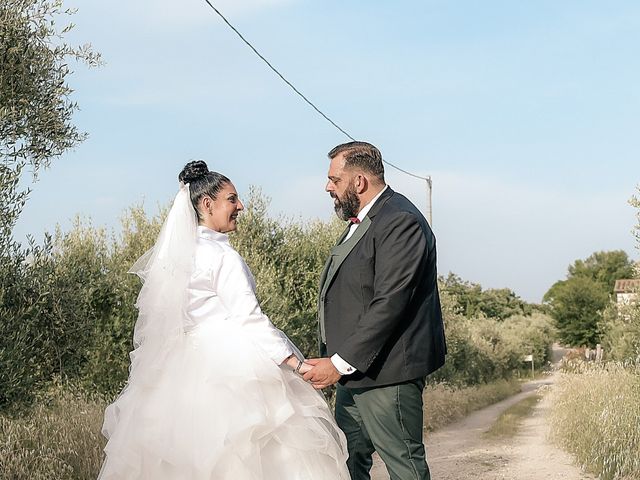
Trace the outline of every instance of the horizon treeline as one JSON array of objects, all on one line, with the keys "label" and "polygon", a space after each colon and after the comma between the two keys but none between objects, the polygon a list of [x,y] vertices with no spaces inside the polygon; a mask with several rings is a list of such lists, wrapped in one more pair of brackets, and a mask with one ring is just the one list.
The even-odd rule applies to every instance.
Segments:
[{"label": "horizon treeline", "polygon": [[[141,285],[136,276],[126,273],[136,259],[153,245],[167,211],[164,207],[153,215],[147,215],[141,205],[126,210],[119,234],[78,218],[71,229],[64,233],[59,227],[53,235],[46,235],[44,244],[9,250],[0,257],[0,409],[19,408],[32,402],[40,391],[60,379],[82,385],[87,391],[113,396],[122,388],[127,377],[133,330],[137,315],[135,301]],[[283,218],[275,219],[268,215],[268,200],[258,189],[252,189],[237,232],[231,235],[232,244],[246,260],[256,278],[258,294],[264,312],[308,355],[317,356],[317,284],[327,255],[344,226],[339,220],[302,223]],[[449,353],[446,364],[431,379],[461,386],[478,384],[512,376],[528,367],[522,362],[523,355],[534,354],[538,366],[547,362],[554,331],[551,318],[508,291],[486,291],[494,301],[482,301],[479,310],[469,309],[470,298],[477,293],[477,288],[451,276],[440,281]]]}]

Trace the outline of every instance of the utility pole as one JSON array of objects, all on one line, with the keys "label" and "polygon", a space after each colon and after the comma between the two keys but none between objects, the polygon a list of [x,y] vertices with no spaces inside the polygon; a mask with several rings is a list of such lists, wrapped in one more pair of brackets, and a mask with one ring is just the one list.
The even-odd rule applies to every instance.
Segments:
[{"label": "utility pole", "polygon": [[403,173],[415,178],[426,181],[427,191],[427,203],[426,214],[428,223],[431,228],[433,227],[432,210],[432,179],[431,175],[427,175],[426,177],[420,176],[403,169],[385,160],[381,160],[386,164]]},{"label": "utility pole", "polygon": [[430,175],[423,179],[427,182],[427,214],[429,226],[433,229],[432,212],[432,179]]}]

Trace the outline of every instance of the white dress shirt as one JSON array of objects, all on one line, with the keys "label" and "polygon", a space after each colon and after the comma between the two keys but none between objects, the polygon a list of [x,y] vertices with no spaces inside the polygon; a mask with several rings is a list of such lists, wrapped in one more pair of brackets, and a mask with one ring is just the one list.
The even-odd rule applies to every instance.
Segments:
[{"label": "white dress shirt", "polygon": [[[341,375],[348,375],[356,372],[356,369],[343,359],[336,353],[331,358],[332,363]],[[363,220],[377,200],[388,187],[386,184],[385,187],[368,203],[361,209],[357,216],[360,222]],[[348,240],[354,233],[360,224],[358,223],[353,223],[350,227],[350,229],[342,243]]]},{"label": "white dress shirt", "polygon": [[297,350],[285,334],[275,327],[269,319],[261,310],[255,294],[255,281],[248,267],[240,255],[229,243],[228,235],[220,233],[203,226],[198,226],[198,236],[195,255],[195,264],[188,290],[187,316],[189,323],[187,329],[196,328],[198,324],[207,321],[233,321],[240,325],[254,343],[260,346],[276,364],[280,364]]}]

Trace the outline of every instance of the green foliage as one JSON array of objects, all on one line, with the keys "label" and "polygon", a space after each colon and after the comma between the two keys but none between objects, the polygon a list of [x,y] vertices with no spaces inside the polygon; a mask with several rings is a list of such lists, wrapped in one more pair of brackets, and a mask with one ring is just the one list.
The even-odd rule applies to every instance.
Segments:
[{"label": "green foliage", "polygon": [[316,221],[306,224],[294,223],[289,220],[276,220],[268,216],[268,201],[259,190],[252,189],[246,203],[246,211],[240,218],[238,230],[231,239],[234,246],[246,261],[255,277],[262,309],[279,329],[283,329],[305,355],[317,356],[317,295],[319,278],[330,250],[345,225],[337,219],[327,223]]},{"label": "green foliage", "polygon": [[573,265],[569,266],[567,279],[555,283],[546,293],[544,299],[550,306],[552,315],[556,321],[561,340],[568,344],[575,345],[594,345],[600,341],[600,335],[599,326],[603,319],[603,313],[609,302],[616,279],[633,277],[633,264],[624,251],[611,251],[609,252],[596,252],[585,260],[576,260]]},{"label": "green foliage", "polygon": [[483,316],[503,320],[514,315],[530,315],[533,311],[543,311],[541,306],[529,304],[521,299],[511,289],[491,289],[483,290],[481,285],[466,281],[450,272],[447,277],[440,277],[441,290],[448,292],[453,296],[459,312],[468,317]]},{"label": "green foliage", "polygon": [[[4,0],[0,5],[0,149],[0,298],[0,408],[29,400],[55,372],[73,372],[82,354],[72,345],[86,339],[82,325],[74,321],[86,313],[87,300],[85,289],[73,289],[73,283],[82,279],[75,276],[72,265],[63,266],[56,263],[51,240],[48,236],[43,246],[30,245],[24,249],[12,239],[12,231],[29,194],[29,189],[20,190],[20,180],[26,166],[30,167],[34,180],[41,167],[47,167],[52,159],[82,141],[84,137],[70,121],[77,107],[70,98],[72,91],[66,80],[70,73],[69,60],[83,61],[91,66],[99,63],[99,57],[89,46],[71,47],[63,38],[73,25],[56,28],[56,22],[73,11],[62,11],[62,1],[48,0]],[[78,316],[66,317],[67,313],[75,308]]]},{"label": "green foliage", "polygon": [[632,360],[640,358],[640,303],[635,302],[625,305],[610,304],[605,311],[600,328],[602,332],[602,344],[608,359],[620,361]]},{"label": "green foliage", "polygon": [[[610,304],[605,311],[600,327],[602,334],[602,343],[609,359],[623,361],[640,359],[640,299],[635,300],[637,301],[622,305]],[[639,223],[633,228],[637,241],[637,246],[640,250],[640,199],[634,195],[628,203],[637,209],[636,215]],[[629,275],[625,278],[637,278],[640,273],[636,270],[635,275]],[[637,189],[640,193],[640,185]]]},{"label": "green foliage", "polygon": [[94,316],[94,288],[101,283],[103,273],[100,265],[104,262],[105,240],[103,231],[85,228],[78,224],[69,235],[57,233],[55,241],[48,237],[44,247],[31,246],[26,256],[21,252],[11,257],[13,264],[3,263],[9,270],[2,274],[2,298],[0,310],[3,319],[0,336],[0,406],[19,403],[28,403],[36,392],[49,381],[54,374],[69,377],[77,377],[86,358],[86,349],[92,337],[91,332]]},{"label": "green foliage", "polygon": [[[44,247],[33,247],[29,260],[17,259],[3,277],[3,296],[0,308],[4,320],[0,329],[0,408],[28,404],[55,376],[73,380],[89,389],[111,395],[119,391],[127,377],[133,329],[137,315],[135,300],[140,288],[139,279],[126,272],[137,258],[153,245],[166,214],[166,209],[149,218],[141,207],[134,207],[125,214],[120,234],[114,235],[78,219],[69,233],[58,232]],[[317,355],[317,293],[319,277],[329,252],[344,226],[340,221],[303,223],[268,217],[268,200],[254,189],[246,202],[246,211],[240,218],[238,232],[231,235],[232,242],[254,272],[263,311],[308,355]],[[548,347],[554,335],[548,317],[538,313],[529,316],[519,315],[504,320],[482,317],[468,318],[459,314],[456,299],[445,289],[442,294],[449,349],[448,364],[434,376],[434,381],[445,381],[455,385],[472,385],[510,377],[529,366],[522,361],[522,356],[532,353],[540,367],[548,361]]]},{"label": "green foliage", "polygon": [[101,260],[91,265],[92,274],[97,276],[95,281],[85,287],[92,298],[92,314],[91,323],[88,327],[89,338],[85,346],[87,354],[80,368],[82,381],[98,391],[109,394],[115,394],[123,385],[127,377],[129,365],[128,353],[133,349],[132,339],[133,329],[138,314],[134,304],[142,284],[137,277],[127,272],[136,260],[153,245],[167,213],[167,209],[163,208],[154,216],[148,217],[141,205],[129,209],[122,219],[121,233],[107,242],[104,235],[97,235],[79,224],[67,235],[59,238],[59,244],[68,246],[68,256],[77,255],[77,251],[86,248],[77,240],[82,239],[94,247]]},{"label": "green foliage", "polygon": [[561,341],[571,345],[588,345],[592,346],[599,342],[600,338],[598,326],[601,321],[603,312],[609,301],[609,295],[600,283],[587,277],[574,277],[567,280],[558,282],[549,290],[545,296],[552,306],[551,312],[556,321]]},{"label": "green foliage", "polygon": [[451,298],[443,295],[442,301],[444,308],[448,353],[445,365],[431,376],[432,381],[444,381],[457,385],[472,385],[485,383],[498,379],[506,379],[525,371],[531,365],[523,362],[524,355],[533,354],[535,363],[540,367],[545,366],[550,359],[550,347],[555,334],[551,318],[543,314],[537,313],[530,316],[515,316],[506,321],[502,321],[482,317],[470,318],[454,313],[449,305]]},{"label": "green foliage", "polygon": [[0,263],[17,254],[18,245],[11,241],[11,234],[29,194],[29,190],[19,191],[19,183],[23,167],[19,165],[12,169],[4,164],[0,164],[0,211],[2,211],[0,218]]},{"label": "green foliage", "polygon": [[[27,405],[54,375],[77,379],[94,390],[113,395],[120,389],[127,377],[132,334],[137,312],[134,305],[140,286],[139,279],[126,271],[153,244],[168,210],[164,209],[150,219],[141,207],[133,207],[123,218],[121,233],[115,236],[78,219],[69,233],[58,231],[45,248],[34,248],[30,263],[16,257],[3,276],[3,301],[0,305],[3,319],[0,341],[0,407]],[[254,272],[263,309],[277,326],[285,331],[304,352],[310,355],[317,355],[316,331],[317,283],[329,250],[343,226],[340,222],[300,224],[268,218],[268,201],[257,191],[252,191],[237,233],[232,235],[232,241]]]},{"label": "green foliage", "polygon": [[56,22],[75,13],[70,10],[62,11],[62,0],[3,0],[0,5],[0,121],[0,209],[3,213],[0,222],[0,263],[13,261],[10,256],[20,255],[18,246],[12,242],[11,233],[29,193],[29,189],[20,191],[19,182],[25,166],[29,166],[35,179],[40,168],[48,166],[53,159],[81,142],[85,137],[70,121],[77,106],[71,99],[72,90],[67,81],[70,60],[82,61],[91,66],[100,64],[100,56],[93,52],[90,46],[74,47],[65,42],[65,36],[73,27],[72,23],[60,29],[56,28]]},{"label": "green foliage", "polygon": [[[627,479],[640,479],[640,364],[640,302],[634,302],[624,305],[619,305],[609,302],[599,320],[599,328],[602,333],[602,342],[607,359],[614,360],[606,363],[590,364],[576,359],[565,362],[563,368],[564,374],[556,385],[551,419],[553,436],[558,444],[575,455],[584,468],[594,473],[602,480]],[[608,296],[616,278],[632,278],[636,277],[624,252],[598,252],[584,262],[578,261],[570,270],[571,277],[566,281],[580,279],[590,283],[592,291],[596,283]],[[635,228],[635,234],[640,248],[640,200],[634,195],[629,203],[637,209],[638,224]],[[561,297],[566,287],[553,286],[549,296],[553,298]],[[586,316],[593,315],[594,308]]]},{"label": "green foliage", "polygon": [[569,274],[568,278],[578,277],[583,278],[588,278],[606,287],[608,292],[613,292],[616,279],[633,278],[634,272],[633,264],[626,253],[620,249],[615,251],[604,251],[596,252],[584,260],[576,260],[568,269]]},{"label": "green foliage", "polygon": [[640,394],[640,369],[636,366],[625,367],[615,363],[589,365],[582,363],[580,372],[563,374],[553,389],[553,405],[551,416],[552,434],[557,443],[576,457],[582,466],[604,480],[640,478]]},{"label": "green foliage", "polygon": [[119,390],[127,376],[129,362],[128,353],[132,348],[132,331],[137,313],[134,306],[140,283],[137,278],[126,273],[135,260],[154,243],[163,219],[164,211],[149,220],[140,206],[131,209],[124,218],[121,236],[109,238],[104,229],[97,229],[78,220],[69,233],[56,232],[55,238],[48,237],[44,247],[33,246],[10,257],[11,263],[3,261],[0,288],[0,315],[3,320],[0,324],[0,408],[18,408],[30,403],[36,394],[49,383],[54,376],[77,379],[102,392],[113,394]]},{"label": "green foliage", "polygon": [[29,402],[37,390],[42,387],[51,375],[57,362],[52,340],[47,336],[48,328],[45,315],[41,315],[47,304],[50,289],[48,288],[54,276],[54,269],[50,259],[50,237],[43,247],[32,247],[27,250],[15,248],[0,259],[0,272],[0,408],[20,402]]},{"label": "green foliage", "polygon": [[82,141],[84,137],[70,121],[77,106],[70,98],[73,89],[66,83],[70,71],[69,60],[82,61],[92,66],[100,63],[99,55],[93,52],[90,46],[74,47],[64,41],[64,37],[73,27],[73,23],[57,29],[56,23],[73,14],[71,10],[63,10],[63,2],[59,0],[4,0],[0,5],[0,59],[0,156],[7,167],[26,162],[31,166],[35,174],[41,166],[46,167],[52,159]]}]

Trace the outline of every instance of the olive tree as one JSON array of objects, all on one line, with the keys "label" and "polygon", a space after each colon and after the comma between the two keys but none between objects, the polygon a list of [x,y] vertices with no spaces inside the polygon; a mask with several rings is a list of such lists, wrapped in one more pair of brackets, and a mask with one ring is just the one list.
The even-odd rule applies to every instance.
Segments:
[{"label": "olive tree", "polygon": [[[36,180],[40,170],[50,165],[51,161],[82,141],[86,136],[72,122],[73,114],[78,107],[71,97],[73,90],[68,83],[72,62],[78,62],[93,66],[100,63],[100,56],[92,50],[90,45],[72,46],[64,38],[74,26],[68,20],[74,11],[64,9],[62,0],[1,0],[0,5],[0,212],[0,350],[0,407],[30,396],[48,375],[61,354],[54,352],[51,345],[42,334],[50,327],[41,311],[56,307],[50,300],[51,283],[55,278],[51,255],[50,237],[43,246],[31,245],[25,248],[12,239],[12,231],[29,194],[29,188],[21,186]],[[45,363],[34,364],[34,358],[50,358],[47,368],[41,368]],[[32,174],[30,179],[22,178],[28,173]]]}]

